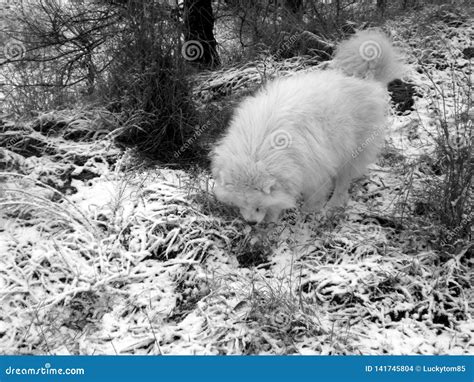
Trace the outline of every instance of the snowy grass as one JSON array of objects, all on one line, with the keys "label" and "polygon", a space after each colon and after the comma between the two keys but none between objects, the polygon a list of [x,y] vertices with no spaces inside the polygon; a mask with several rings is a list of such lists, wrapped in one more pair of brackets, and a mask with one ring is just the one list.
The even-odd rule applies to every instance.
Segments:
[{"label": "snowy grass", "polygon": [[21,215],[11,208],[6,209],[7,221],[1,234],[7,255],[1,257],[3,344],[2,353],[95,354],[298,354],[465,353],[472,348],[469,302],[468,252],[445,258],[431,249],[415,248],[411,232],[403,231],[383,215],[373,210],[369,215],[362,200],[335,217],[287,215],[283,224],[253,231],[239,220],[208,213],[216,203],[211,196],[191,193],[197,181],[170,169],[141,173],[121,179],[108,175],[81,189],[69,199],[86,214],[94,229],[76,219],[58,220],[55,216],[25,205]]},{"label": "snowy grass", "polygon": [[435,152],[434,167],[432,164],[432,174],[442,176],[434,176],[430,182],[425,186],[427,197],[419,196],[421,202],[426,204],[425,208],[431,209],[448,231],[457,230],[456,234],[448,234],[441,237],[442,242],[452,244],[460,237],[462,238],[471,227],[473,220],[473,206],[472,183],[474,169],[472,165],[473,141],[473,133],[472,122],[474,118],[474,112],[472,108],[472,85],[470,77],[463,75],[460,79],[453,69],[450,80],[445,85],[436,83],[430,73],[426,73],[434,88],[434,93],[431,97],[432,111],[435,117],[436,132],[432,134],[428,128],[426,130],[435,143]]},{"label": "snowy grass", "polygon": [[[217,202],[212,195],[212,180],[204,170],[182,171],[140,165],[130,151],[120,152],[112,143],[114,123],[96,137],[86,132],[95,130],[95,116],[81,118],[79,110],[72,120],[52,114],[22,125],[0,125],[0,354],[471,354],[474,348],[472,269],[472,245],[468,234],[458,240],[458,246],[440,247],[434,239],[447,228],[417,211],[417,197],[432,174],[421,171],[436,148],[434,118],[430,111],[431,79],[415,70],[412,80],[419,85],[421,96],[415,101],[416,112],[393,116],[385,150],[378,165],[372,165],[368,176],[352,185],[350,205],[329,216],[289,211],[279,224],[253,228],[241,221],[236,211]],[[224,81],[216,74],[204,84],[219,84],[239,73],[223,71]],[[431,68],[434,82],[446,81],[443,69]],[[247,68],[252,82],[260,69]],[[457,29],[459,37],[469,33],[470,26]],[[248,83],[243,72],[238,83]],[[453,95],[445,94],[448,105]],[[48,126],[47,131],[33,127]]]}]

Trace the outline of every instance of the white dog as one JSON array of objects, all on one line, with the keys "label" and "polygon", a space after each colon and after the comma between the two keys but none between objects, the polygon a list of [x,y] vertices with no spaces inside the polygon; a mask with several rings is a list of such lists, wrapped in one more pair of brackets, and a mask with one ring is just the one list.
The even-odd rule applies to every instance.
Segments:
[{"label": "white dog", "polygon": [[215,195],[220,201],[239,207],[243,218],[250,223],[277,220],[282,210],[295,207],[298,199],[302,197],[307,210],[318,210],[323,207],[334,184],[334,191],[326,207],[340,206],[348,199],[348,188],[352,179],[363,174],[367,165],[374,161],[384,142],[384,130],[389,100],[386,85],[401,75],[403,66],[398,60],[394,49],[387,38],[378,31],[363,31],[339,45],[329,70],[301,73],[272,81],[255,95],[244,100],[236,110],[228,131],[212,153],[212,170],[215,181]]}]

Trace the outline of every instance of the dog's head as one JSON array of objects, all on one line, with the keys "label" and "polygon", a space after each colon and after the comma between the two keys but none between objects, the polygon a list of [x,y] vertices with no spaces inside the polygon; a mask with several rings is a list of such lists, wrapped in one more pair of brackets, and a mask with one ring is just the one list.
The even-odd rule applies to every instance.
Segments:
[{"label": "dog's head", "polygon": [[228,169],[219,169],[213,173],[216,181],[214,191],[217,199],[224,203],[238,207],[243,218],[251,224],[256,224],[260,223],[264,220],[272,220],[276,219],[281,211],[287,209],[292,208],[296,206],[296,198],[288,194],[276,178],[266,173],[262,169],[259,163],[246,167],[244,172],[238,171],[231,171]]}]

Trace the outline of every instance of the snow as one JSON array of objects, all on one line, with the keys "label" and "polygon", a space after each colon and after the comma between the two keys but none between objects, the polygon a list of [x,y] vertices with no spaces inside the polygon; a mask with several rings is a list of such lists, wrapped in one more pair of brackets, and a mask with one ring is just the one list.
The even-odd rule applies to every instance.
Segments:
[{"label": "snow", "polygon": [[[406,164],[424,155],[432,156],[438,127],[433,121],[433,84],[449,83],[450,71],[431,69],[431,78],[413,69],[410,77],[423,95],[416,99],[413,113],[392,116],[387,136],[386,158],[370,168],[370,175],[353,186],[349,206],[333,216],[288,214],[280,225],[254,229],[227,214],[211,195],[212,181],[205,172],[192,176],[184,172],[162,168],[125,170],[128,152],[122,154],[107,141],[70,143],[56,137],[49,142],[65,153],[59,162],[50,156],[24,158],[4,149],[9,158],[6,170],[19,176],[0,175],[0,201],[17,203],[2,207],[0,222],[0,315],[1,353],[104,354],[471,354],[474,350],[474,326],[472,318],[472,287],[468,278],[465,254],[444,262],[414,224],[400,223],[398,204],[408,180]],[[464,25],[450,41],[459,53],[473,27]],[[456,71],[464,74],[469,62],[457,55]],[[61,196],[44,185],[48,182],[68,188]],[[71,184],[57,174],[69,165],[72,171]],[[448,115],[454,113],[453,93],[446,92]],[[418,188],[424,175],[414,170],[413,186]],[[405,46],[412,69],[416,66],[409,47]],[[79,163],[69,160],[79,153],[87,158]],[[110,155],[118,156],[114,165],[102,159]],[[388,152],[403,162],[389,162]],[[396,34],[402,43],[406,29]],[[29,194],[14,193],[11,188],[21,189]],[[90,170],[93,178],[82,177]],[[31,132],[40,139],[41,133]]]}]

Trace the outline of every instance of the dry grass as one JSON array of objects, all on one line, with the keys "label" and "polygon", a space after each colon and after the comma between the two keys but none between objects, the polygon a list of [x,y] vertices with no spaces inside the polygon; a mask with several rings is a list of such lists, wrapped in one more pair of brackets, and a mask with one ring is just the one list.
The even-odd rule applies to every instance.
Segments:
[{"label": "dry grass", "polygon": [[[419,170],[406,168],[420,150],[418,138],[407,138],[412,116],[396,116],[388,138],[391,145],[379,166],[373,166],[369,175],[353,185],[349,206],[329,216],[290,211],[279,224],[252,229],[240,220],[236,212],[216,202],[210,193],[213,182],[203,170],[185,172],[136,165],[129,150],[119,155],[106,132],[95,142],[87,133],[77,142],[65,139],[63,132],[72,127],[68,122],[51,135],[33,129],[29,124],[9,131],[17,131],[15,141],[2,129],[0,156],[0,287],[0,354],[472,354],[474,347],[472,268],[472,245],[467,237],[456,248],[440,249],[426,232],[445,229],[434,221],[428,226],[416,215],[412,197],[423,185]],[[231,80],[243,89],[261,78],[261,69],[249,67],[242,73],[228,69],[203,82],[196,94],[210,94],[221,85]],[[289,60],[288,75],[293,64],[304,70],[303,61]],[[429,120],[421,111],[422,100],[416,100],[420,117]],[[33,144],[38,144],[40,156],[31,155]],[[66,175],[56,170],[70,168]],[[398,205],[408,205],[402,214]],[[79,130],[89,131],[87,122]]]},{"label": "dry grass", "polygon": [[[220,208],[211,197],[195,192],[197,181],[174,171],[148,171],[124,178],[110,175],[95,180],[96,192],[110,192],[101,205],[94,205],[94,197],[85,203],[71,197],[77,208],[69,210],[70,219],[56,219],[62,205],[46,214],[24,202],[21,212],[10,207],[6,210],[7,223],[1,235],[8,256],[1,257],[3,342],[2,353],[95,354],[262,354],[315,353],[319,354],[444,353],[465,353],[471,350],[468,266],[470,257],[468,250],[445,259],[430,249],[413,252],[409,231],[398,231],[372,211],[370,218],[360,202],[337,217],[289,215],[283,224],[252,231],[239,220],[208,212]],[[265,258],[256,261],[254,248],[266,248]],[[74,218],[80,207],[88,222]],[[198,180],[203,184],[208,180],[201,176]],[[13,182],[16,177],[2,174]]]}]

